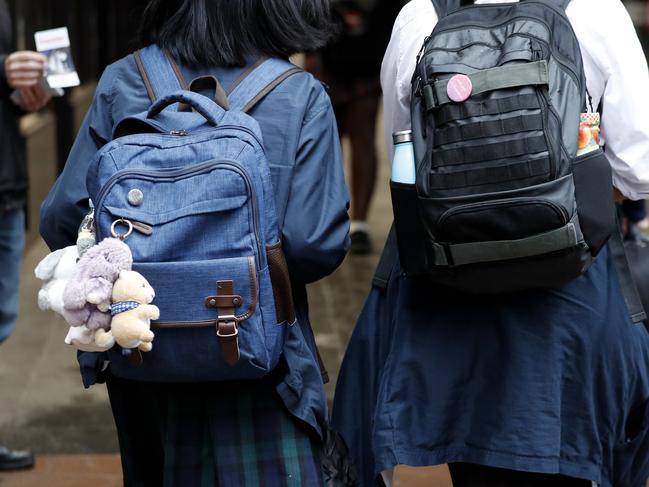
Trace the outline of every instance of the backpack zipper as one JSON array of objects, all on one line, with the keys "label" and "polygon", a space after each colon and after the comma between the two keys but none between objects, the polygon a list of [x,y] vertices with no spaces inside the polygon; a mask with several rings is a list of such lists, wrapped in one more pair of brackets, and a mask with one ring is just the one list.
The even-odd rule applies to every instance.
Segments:
[{"label": "backpack zipper", "polygon": [[496,200],[471,203],[460,205],[449,209],[442,214],[437,221],[436,228],[440,227],[445,223],[447,219],[453,216],[464,213],[469,213],[473,210],[486,207],[496,208],[502,206],[509,206],[516,203],[531,204],[540,204],[549,207],[563,219],[564,226],[569,222],[569,216],[567,210],[561,206],[549,200],[545,200],[538,198],[508,198]]},{"label": "backpack zipper", "polygon": [[[211,161],[184,168],[167,168],[155,170],[122,170],[115,173],[108,179],[97,195],[96,215],[100,214],[104,201],[109,190],[122,179],[135,178],[155,182],[166,181],[171,182],[188,177],[210,172],[214,169],[224,167],[240,175],[246,184],[248,194],[252,208],[252,215],[256,244],[257,261],[262,265],[262,254],[258,213],[257,196],[248,173],[239,163],[229,160]],[[96,234],[99,242],[103,237],[99,228],[99,219],[98,216],[95,220]],[[134,224],[134,229],[146,234],[142,229],[137,229]]]}]

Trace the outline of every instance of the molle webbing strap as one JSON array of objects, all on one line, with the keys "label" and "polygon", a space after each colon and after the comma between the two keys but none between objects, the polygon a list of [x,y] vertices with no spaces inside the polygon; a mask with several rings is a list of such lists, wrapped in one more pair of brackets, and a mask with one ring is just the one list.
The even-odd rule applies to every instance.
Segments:
[{"label": "molle webbing strap", "polygon": [[542,158],[519,162],[507,165],[494,167],[478,168],[449,173],[431,173],[429,176],[429,184],[431,189],[455,189],[473,186],[481,186],[491,184],[501,184],[507,182],[532,178],[549,174],[551,169],[550,160],[547,156]]},{"label": "molle webbing strap", "polygon": [[477,117],[507,113],[518,110],[527,110],[540,109],[540,103],[537,94],[520,94],[518,95],[500,98],[496,98],[479,101],[469,101],[459,104],[447,104],[432,113],[437,126],[443,125],[449,122],[473,117]]},{"label": "molle webbing strap", "polygon": [[533,115],[522,115],[494,120],[488,121],[483,121],[439,129],[435,131],[434,140],[434,146],[437,147],[446,144],[482,138],[494,137],[536,130],[543,130],[543,120],[540,114]]},{"label": "molle webbing strap", "polygon": [[569,223],[563,227],[544,233],[521,239],[478,242],[455,244],[445,244],[433,243],[434,263],[438,266],[453,266],[509,260],[539,255],[571,248],[579,244],[574,223]]},{"label": "molle webbing strap", "polygon": [[505,158],[545,152],[548,150],[547,143],[544,135],[538,135],[540,136],[528,137],[502,142],[472,146],[466,146],[454,149],[434,150],[432,159],[434,166],[446,166],[496,160]]},{"label": "molle webbing strap", "polygon": [[[507,65],[481,70],[469,75],[472,85],[472,95],[483,93],[500,89],[506,89],[520,86],[543,85],[548,85],[548,68],[546,60],[528,63]],[[447,85],[449,80],[445,79],[425,85],[423,90],[426,107],[429,110],[451,102],[447,92]]]}]

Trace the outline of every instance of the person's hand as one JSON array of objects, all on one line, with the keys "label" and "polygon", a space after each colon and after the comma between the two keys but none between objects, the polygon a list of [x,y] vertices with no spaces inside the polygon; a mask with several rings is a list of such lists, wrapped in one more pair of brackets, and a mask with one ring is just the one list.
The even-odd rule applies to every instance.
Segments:
[{"label": "person's hand", "polygon": [[45,56],[39,53],[31,51],[19,51],[13,53],[6,57],[4,67],[7,82],[12,89],[19,89],[32,87],[40,83],[43,73],[46,60]]},{"label": "person's hand", "polygon": [[35,112],[43,108],[51,99],[51,95],[46,90],[40,82],[38,84],[24,88],[19,88],[18,91],[20,93],[21,101],[19,105],[21,109],[27,112]]}]

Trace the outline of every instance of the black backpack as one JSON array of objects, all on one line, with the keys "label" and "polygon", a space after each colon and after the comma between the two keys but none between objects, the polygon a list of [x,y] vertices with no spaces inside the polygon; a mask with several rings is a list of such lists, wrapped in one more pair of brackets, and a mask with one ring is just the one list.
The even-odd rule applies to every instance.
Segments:
[{"label": "black backpack", "polygon": [[[586,112],[586,85],[579,45],[565,12],[568,0],[525,0],[520,2],[461,6],[458,0],[434,1],[440,19],[421,50],[412,82],[412,121],[417,167],[416,187],[392,183],[395,220],[402,266],[408,275],[426,274],[436,283],[475,293],[494,293],[559,286],[583,274],[616,228],[610,166],[601,148],[582,156],[576,156],[580,113]],[[459,102],[454,87],[469,98]]]}]

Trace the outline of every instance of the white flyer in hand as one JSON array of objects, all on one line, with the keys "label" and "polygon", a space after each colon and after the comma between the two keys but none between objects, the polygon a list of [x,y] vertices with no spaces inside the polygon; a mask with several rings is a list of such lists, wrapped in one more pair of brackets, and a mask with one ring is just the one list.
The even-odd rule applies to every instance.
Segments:
[{"label": "white flyer in hand", "polygon": [[78,86],[80,82],[72,57],[70,46],[69,36],[67,27],[64,27],[37,32],[35,34],[36,49],[47,57],[44,75],[47,80],[52,89]]}]

